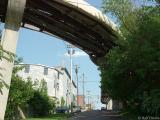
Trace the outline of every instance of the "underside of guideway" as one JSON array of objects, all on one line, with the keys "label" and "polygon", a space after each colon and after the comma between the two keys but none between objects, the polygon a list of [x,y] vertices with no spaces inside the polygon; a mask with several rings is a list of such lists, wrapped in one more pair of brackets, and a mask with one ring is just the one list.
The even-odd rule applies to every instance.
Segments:
[{"label": "underside of guideway", "polygon": [[[115,24],[111,21],[98,10],[86,2],[82,0],[31,0],[27,0],[27,1],[22,22],[21,26],[25,28],[31,29],[37,31],[51,35],[56,36],[70,43],[86,52],[94,63],[98,64],[98,61],[101,62],[100,60],[104,57],[109,50],[111,48],[115,46],[116,46],[115,41],[118,37],[118,29],[117,29]],[[1,0],[0,3],[0,18],[2,22],[5,22],[7,7],[8,0]]]}]

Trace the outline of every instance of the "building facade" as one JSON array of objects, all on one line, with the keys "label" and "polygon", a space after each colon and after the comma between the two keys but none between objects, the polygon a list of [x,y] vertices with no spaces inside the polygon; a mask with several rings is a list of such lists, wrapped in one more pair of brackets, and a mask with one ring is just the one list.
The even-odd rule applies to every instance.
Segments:
[{"label": "building facade", "polygon": [[26,80],[29,78],[31,79],[33,83],[37,83],[39,84],[41,80],[44,80],[46,83],[47,87],[47,91],[49,96],[57,101],[56,104],[58,106],[60,106],[61,100],[61,99],[65,100],[65,106],[69,106],[71,105],[71,101],[75,103],[77,101],[73,98],[76,96],[76,92],[77,90],[76,86],[74,82],[71,83],[70,75],[66,68],[62,67],[52,67],[36,64],[20,64],[17,66],[24,66],[24,68],[20,71],[17,74],[25,80]]},{"label": "building facade", "polygon": [[77,100],[78,98],[78,104],[81,108],[82,109],[86,108],[85,107],[85,103],[84,96],[82,95],[78,95]]}]

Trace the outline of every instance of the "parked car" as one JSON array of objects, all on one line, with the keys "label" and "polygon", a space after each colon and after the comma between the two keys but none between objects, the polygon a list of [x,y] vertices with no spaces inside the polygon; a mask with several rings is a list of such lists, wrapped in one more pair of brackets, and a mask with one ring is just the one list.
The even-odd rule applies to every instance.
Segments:
[{"label": "parked car", "polygon": [[106,111],[106,107],[101,107],[101,111]]},{"label": "parked car", "polygon": [[73,113],[80,113],[81,111],[81,107],[79,106],[73,106]]},{"label": "parked car", "polygon": [[56,113],[69,113],[69,108],[65,106],[63,107],[57,107],[56,109]]}]

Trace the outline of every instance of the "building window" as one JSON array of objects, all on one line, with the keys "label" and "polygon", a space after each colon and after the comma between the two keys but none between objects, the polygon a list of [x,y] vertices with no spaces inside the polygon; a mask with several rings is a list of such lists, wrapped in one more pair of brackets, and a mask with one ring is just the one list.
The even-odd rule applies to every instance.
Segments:
[{"label": "building window", "polygon": [[58,72],[58,79],[60,79],[60,72]]},{"label": "building window", "polygon": [[44,67],[44,75],[48,75],[48,68],[46,67]]},{"label": "building window", "polygon": [[57,90],[59,90],[59,83],[57,83]]},{"label": "building window", "polygon": [[30,69],[30,65],[26,65],[25,68],[25,73],[29,73]]}]

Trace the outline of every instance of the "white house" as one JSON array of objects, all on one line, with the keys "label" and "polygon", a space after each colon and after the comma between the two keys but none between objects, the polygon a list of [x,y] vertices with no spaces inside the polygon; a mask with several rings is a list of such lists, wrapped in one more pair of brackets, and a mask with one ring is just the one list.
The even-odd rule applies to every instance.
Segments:
[{"label": "white house", "polygon": [[[62,98],[63,97],[65,101],[65,105],[69,106],[70,104],[71,106],[71,97],[73,102],[77,101],[73,99],[76,98],[76,93],[77,89],[75,84],[73,81],[72,84],[71,84],[70,75],[67,69],[63,67],[51,67],[38,64],[18,64],[25,67],[24,68],[24,69],[18,72],[17,74],[24,79],[27,80],[27,78],[32,78],[30,79],[34,82],[38,82],[42,80],[44,80],[45,81],[47,85],[48,95],[53,98],[56,98],[59,104],[56,105],[59,106]],[[71,89],[70,87],[71,86]]]}]

